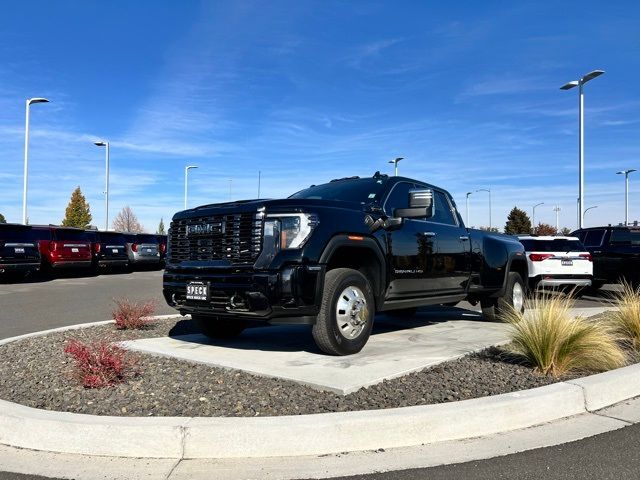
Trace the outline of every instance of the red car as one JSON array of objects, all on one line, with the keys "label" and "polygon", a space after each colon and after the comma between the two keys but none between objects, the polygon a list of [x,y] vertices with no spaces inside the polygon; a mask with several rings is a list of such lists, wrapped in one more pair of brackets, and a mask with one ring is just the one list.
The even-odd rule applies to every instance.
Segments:
[{"label": "red car", "polygon": [[39,248],[42,259],[42,266],[44,270],[50,269],[73,268],[91,268],[92,264],[92,257],[91,242],[86,231],[82,229],[50,225],[51,226],[33,226],[34,237],[38,240]]}]

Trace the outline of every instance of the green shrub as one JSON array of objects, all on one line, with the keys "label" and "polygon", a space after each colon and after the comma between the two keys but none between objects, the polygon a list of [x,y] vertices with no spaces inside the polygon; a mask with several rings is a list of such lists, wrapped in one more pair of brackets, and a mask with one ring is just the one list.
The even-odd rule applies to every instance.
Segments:
[{"label": "green shrub", "polygon": [[622,285],[623,291],[612,294],[611,298],[615,304],[616,310],[609,311],[605,314],[605,318],[614,326],[620,335],[629,346],[640,353],[640,287],[635,287],[624,281]]}]

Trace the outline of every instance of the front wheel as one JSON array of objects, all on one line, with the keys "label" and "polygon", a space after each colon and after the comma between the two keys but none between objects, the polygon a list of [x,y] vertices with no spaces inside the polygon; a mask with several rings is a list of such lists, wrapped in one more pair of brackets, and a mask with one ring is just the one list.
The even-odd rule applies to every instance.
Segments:
[{"label": "front wheel", "polygon": [[496,298],[487,298],[481,300],[482,313],[485,319],[493,322],[500,321],[502,316],[507,312],[511,310],[522,313],[524,312],[525,288],[522,278],[517,272],[510,272],[508,275],[506,288],[503,296]]},{"label": "front wheel", "polygon": [[241,334],[247,326],[245,321],[241,320],[230,320],[198,315],[192,315],[192,319],[200,331],[209,338],[218,339],[227,339],[234,338]]},{"label": "front wheel", "polygon": [[316,322],[311,331],[316,344],[323,352],[332,355],[347,355],[359,352],[368,341],[372,328],[375,311],[373,291],[368,280],[363,274],[356,270],[345,268],[337,268],[330,271],[326,274],[321,306]]}]

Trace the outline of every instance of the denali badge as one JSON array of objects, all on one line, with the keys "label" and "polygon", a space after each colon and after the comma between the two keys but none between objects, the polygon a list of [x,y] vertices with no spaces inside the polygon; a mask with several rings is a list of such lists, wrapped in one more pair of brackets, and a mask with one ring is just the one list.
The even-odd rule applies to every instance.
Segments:
[{"label": "denali badge", "polygon": [[223,234],[225,231],[225,226],[223,221],[219,223],[215,223],[197,224],[187,225],[186,234],[188,236],[208,235],[215,234]]}]

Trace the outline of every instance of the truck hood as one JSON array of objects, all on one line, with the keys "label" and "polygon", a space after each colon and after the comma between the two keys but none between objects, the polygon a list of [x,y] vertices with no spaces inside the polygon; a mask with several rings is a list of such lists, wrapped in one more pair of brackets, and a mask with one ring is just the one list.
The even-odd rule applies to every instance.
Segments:
[{"label": "truck hood", "polygon": [[298,212],[311,211],[318,208],[324,209],[329,208],[343,209],[362,212],[369,206],[358,203],[335,200],[313,199],[292,199],[257,199],[205,205],[190,209],[178,212],[173,216],[173,220],[180,220],[180,219],[214,215],[254,212],[264,208],[267,214],[283,212]]}]

